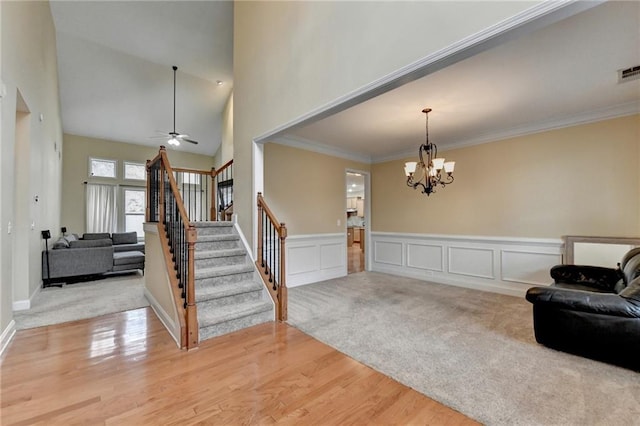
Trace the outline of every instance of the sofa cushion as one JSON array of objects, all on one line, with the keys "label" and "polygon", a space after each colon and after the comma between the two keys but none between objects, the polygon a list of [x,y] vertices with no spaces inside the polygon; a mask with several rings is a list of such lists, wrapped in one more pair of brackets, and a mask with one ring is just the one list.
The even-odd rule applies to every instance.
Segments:
[{"label": "sofa cushion", "polygon": [[113,247],[115,252],[137,251],[145,253],[145,247],[144,242],[138,242],[140,243],[128,244],[122,244],[114,245]]},{"label": "sofa cushion", "polygon": [[111,234],[107,233],[84,233],[83,236],[83,240],[88,240],[105,239],[109,239]]},{"label": "sofa cushion", "polygon": [[108,247],[112,246],[111,239],[91,239],[89,240],[80,240],[72,241],[68,244],[70,248],[85,248],[104,247]]},{"label": "sofa cushion", "polygon": [[137,243],[137,234],[134,230],[133,232],[117,233],[113,233],[112,236],[112,241],[114,245],[124,244],[128,244]]},{"label": "sofa cushion", "polygon": [[53,248],[54,249],[60,249],[69,248],[69,244],[68,240],[63,237],[61,237],[54,243]]},{"label": "sofa cushion", "polygon": [[142,252],[132,251],[125,252],[113,252],[113,264],[116,265],[143,264],[144,262],[144,255]]}]

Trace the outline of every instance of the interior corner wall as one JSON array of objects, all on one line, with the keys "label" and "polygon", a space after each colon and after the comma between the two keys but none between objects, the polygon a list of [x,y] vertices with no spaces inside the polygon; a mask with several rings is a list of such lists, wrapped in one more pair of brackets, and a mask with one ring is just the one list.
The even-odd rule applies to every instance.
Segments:
[{"label": "interior corner wall", "polygon": [[234,158],[233,149],[233,91],[229,97],[223,111],[222,120],[222,130],[221,145],[214,158],[214,164],[217,169]]},{"label": "interior corner wall", "polygon": [[369,171],[370,165],[274,143],[266,143],[264,147],[264,196],[269,206],[280,221],[286,224],[289,235],[334,233],[345,233],[346,178],[345,173],[347,169]]},{"label": "interior corner wall", "polygon": [[[1,14],[1,65],[2,81],[6,85],[7,95],[2,100],[2,143],[0,147],[0,157],[2,161],[0,195],[2,206],[0,212],[1,254],[0,285],[2,293],[0,305],[0,331],[5,330],[12,320],[12,303],[17,299],[12,289],[13,283],[12,277],[23,272],[31,277],[19,290],[22,294],[31,296],[41,283],[40,252],[45,246],[40,237],[40,230],[59,228],[60,211],[62,130],[58,86],[55,30],[48,1],[36,2],[0,2]],[[29,163],[30,177],[29,182],[17,181],[14,173],[17,96],[18,90],[30,110],[29,136],[31,145]],[[15,223],[15,191],[29,191],[30,207],[30,226],[28,230],[14,230],[8,234],[9,223]],[[18,239],[29,242],[29,271],[13,271],[13,242]],[[38,202],[34,202],[37,194]]]},{"label": "interior corner wall", "polygon": [[455,182],[444,188],[439,188],[429,197],[407,186],[403,169],[404,161],[415,161],[415,157],[372,165],[372,231],[380,232],[547,238],[559,238],[565,235],[639,237],[640,233],[640,161],[640,114],[543,132],[516,138],[441,152],[445,158],[456,162]]},{"label": "interior corner wall", "polygon": [[[153,159],[159,153],[159,148],[67,134],[64,134],[64,147],[62,180],[63,184],[62,195],[61,224],[71,232],[81,234],[86,232],[85,199],[85,181],[130,186],[144,186],[145,182],[128,181],[123,178],[123,161],[146,164],[147,160]],[[172,149],[167,149],[167,155],[172,167],[179,167],[203,170],[210,170],[214,163],[214,158],[210,156],[185,152]],[[117,179],[97,178],[89,176],[89,158],[95,158],[117,160]],[[52,233],[53,237],[57,236],[58,232]]]},{"label": "interior corner wall", "polygon": [[234,210],[245,235],[253,235],[252,213],[255,197],[253,185],[253,140],[293,120],[458,41],[519,13],[541,2],[447,2],[270,2],[249,1],[234,3],[234,169],[236,176],[243,176],[234,183]]}]

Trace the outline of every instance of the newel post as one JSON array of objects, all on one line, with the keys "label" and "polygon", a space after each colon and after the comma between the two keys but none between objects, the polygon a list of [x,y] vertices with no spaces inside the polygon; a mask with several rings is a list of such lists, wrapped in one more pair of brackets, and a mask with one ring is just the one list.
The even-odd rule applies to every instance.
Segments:
[{"label": "newel post", "polygon": [[150,212],[153,196],[151,192],[151,160],[146,160],[146,178],[147,176],[146,183],[146,199],[145,218],[145,222],[150,222],[150,216],[151,216]]},{"label": "newel post", "polygon": [[186,306],[187,342],[187,349],[191,349],[198,346],[199,336],[197,316],[197,310],[195,302],[195,263],[194,259],[195,251],[195,245],[197,238],[197,232],[194,226],[190,225],[187,230],[188,258],[187,291]]},{"label": "newel post", "polygon": [[165,231],[166,229],[165,203],[165,175],[166,171],[164,161],[164,156],[162,155],[166,150],[165,146],[160,146],[160,175],[159,190],[160,194],[159,201],[159,223],[165,224]]},{"label": "newel post", "polygon": [[288,318],[288,291],[286,285],[285,255],[285,240],[287,236],[287,229],[285,223],[280,223],[280,263],[279,268],[280,274],[280,282],[278,288],[278,295],[279,311],[278,320],[282,322],[286,321]]},{"label": "newel post", "polygon": [[257,251],[258,261],[260,262],[260,266],[263,268],[265,267],[263,253],[263,215],[262,198],[262,194],[258,191],[257,200],[258,215],[257,218],[258,222],[257,239]]},{"label": "newel post", "polygon": [[210,219],[212,221],[217,221],[218,219],[217,215],[216,198],[216,191],[215,182],[216,172],[215,167],[212,167],[210,175],[211,179],[211,196]]}]

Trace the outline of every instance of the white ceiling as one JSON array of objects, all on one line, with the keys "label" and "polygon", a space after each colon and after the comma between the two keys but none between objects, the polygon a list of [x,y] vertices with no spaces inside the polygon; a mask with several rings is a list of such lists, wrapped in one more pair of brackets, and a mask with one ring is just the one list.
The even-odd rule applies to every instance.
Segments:
[{"label": "white ceiling", "polygon": [[[429,115],[430,138],[441,150],[640,111],[640,80],[618,84],[616,70],[640,64],[640,2],[615,2],[602,4],[557,23],[464,60],[322,120],[284,132],[287,142],[312,149],[331,150],[365,161],[377,161],[415,154],[420,143],[424,141],[424,106],[434,109]],[[155,146],[164,142],[148,138],[158,131],[170,131],[172,126],[172,65],[178,65],[176,130],[200,141],[198,146],[184,143],[177,149],[211,155],[219,148],[221,112],[232,89],[233,3],[225,1],[159,1],[119,2],[61,1],[53,0],[51,7],[57,32],[59,77],[64,131],[68,133]],[[216,80],[225,81],[221,87],[215,84]]]},{"label": "white ceiling", "polygon": [[640,2],[609,2],[522,37],[481,53],[336,114],[306,126],[292,129],[285,134],[285,142],[313,148],[333,149],[364,161],[379,161],[417,154],[418,145],[425,141],[425,119],[422,109],[427,106],[434,110],[429,115],[429,137],[441,150],[499,139],[512,136],[640,111],[640,80],[618,84],[617,70],[640,64]]},{"label": "white ceiling", "polygon": [[[51,8],[57,34],[59,84],[64,132],[73,134],[153,146],[167,143],[150,138],[158,131],[167,132],[173,129],[173,65],[178,65],[176,103],[176,130],[200,142],[197,146],[183,142],[179,150],[214,155],[221,142],[221,114],[232,89],[233,5],[231,1],[96,1],[51,1]],[[217,79],[224,82],[221,87],[216,84]]]}]

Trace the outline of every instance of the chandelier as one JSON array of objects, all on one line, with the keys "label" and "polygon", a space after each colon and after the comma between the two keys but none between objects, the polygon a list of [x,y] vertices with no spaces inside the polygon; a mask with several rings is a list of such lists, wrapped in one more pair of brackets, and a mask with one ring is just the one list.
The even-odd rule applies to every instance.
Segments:
[{"label": "chandelier", "polygon": [[426,108],[421,111],[425,113],[426,123],[426,142],[419,147],[419,162],[406,162],[404,168],[407,179],[407,185],[417,190],[420,186],[421,192],[428,196],[435,191],[435,189],[439,184],[443,187],[454,181],[453,174],[455,163],[454,161],[445,162],[445,158],[437,158],[437,146],[429,141],[428,126],[428,113],[433,110],[429,108]]}]

